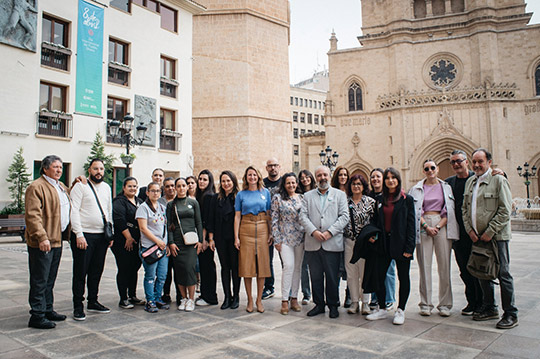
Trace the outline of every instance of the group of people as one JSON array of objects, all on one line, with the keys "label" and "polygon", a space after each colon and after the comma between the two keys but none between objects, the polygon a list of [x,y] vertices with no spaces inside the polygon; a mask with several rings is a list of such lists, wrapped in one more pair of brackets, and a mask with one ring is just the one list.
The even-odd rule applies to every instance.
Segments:
[{"label": "group of people", "polygon": [[[449,157],[456,175],[444,181],[438,178],[438,165],[429,158],[424,163],[424,178],[406,193],[402,187],[401,174],[393,167],[372,169],[369,180],[340,166],[332,174],[328,167],[318,166],[312,174],[309,170],[281,175],[279,162],[274,157],[267,161],[265,179],[257,168],[250,166],[243,173],[241,190],[235,173],[227,170],[220,173],[217,192],[212,173],[205,169],[196,177],[166,178],[163,169],[154,169],[150,183],[138,191],[137,178],[126,177],[122,192],[112,200],[110,187],[103,182],[104,164],[98,158],[90,163],[88,178],[79,177],[70,191],[59,181],[62,171],[62,159],[53,155],[43,158],[40,177],[30,185],[26,193],[26,237],[28,246],[30,275],[30,328],[52,328],[67,317],[53,310],[53,289],[62,251],[62,239],[69,239],[73,257],[73,318],[84,321],[85,284],[87,288],[87,311],[107,313],[111,310],[98,302],[98,290],[108,247],[112,248],[118,269],[116,278],[120,308],[129,309],[141,304],[149,314],[169,309],[172,301],[170,286],[174,283],[178,311],[193,311],[196,305],[218,305],[217,277],[214,251],[218,253],[223,294],[221,309],[237,309],[240,304],[240,282],[244,278],[247,312],[265,312],[263,300],[274,296],[273,248],[278,251],[282,266],[280,314],[297,311],[312,298],[315,306],[306,313],[311,317],[324,313],[328,306],[330,319],[339,317],[341,277],[346,277],[348,314],[363,313],[367,320],[384,319],[395,306],[396,271],[399,287],[393,323],[399,325],[405,322],[405,309],[410,292],[410,268],[415,248],[419,269],[420,315],[429,316],[434,308],[432,300],[432,259],[435,252],[439,282],[438,313],[444,317],[450,316],[453,303],[450,272],[452,247],[465,285],[467,305],[460,313],[478,320],[499,319],[492,281],[477,279],[468,272],[467,264],[474,242],[496,241],[500,264],[499,279],[504,313],[496,327],[503,329],[517,326],[517,309],[514,303],[513,281],[509,271],[509,254],[511,193],[503,171],[491,169],[492,157],[487,150],[480,148],[472,153],[472,172],[465,152],[456,149]],[[145,300],[137,299],[138,272],[143,267]],[[256,282],[256,297],[252,288],[253,277]],[[301,288],[303,295],[301,305],[298,296]],[[200,286],[200,295],[196,300],[195,293]],[[113,223],[114,233],[106,230]]]}]

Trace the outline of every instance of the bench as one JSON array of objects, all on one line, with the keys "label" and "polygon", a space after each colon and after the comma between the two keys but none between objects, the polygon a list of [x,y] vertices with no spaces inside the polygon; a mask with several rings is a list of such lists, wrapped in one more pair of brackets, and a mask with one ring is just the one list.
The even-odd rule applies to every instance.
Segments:
[{"label": "bench", "polygon": [[8,235],[17,234],[21,237],[23,242],[25,241],[24,233],[26,228],[25,221],[24,217],[22,218],[0,218],[0,235]]}]

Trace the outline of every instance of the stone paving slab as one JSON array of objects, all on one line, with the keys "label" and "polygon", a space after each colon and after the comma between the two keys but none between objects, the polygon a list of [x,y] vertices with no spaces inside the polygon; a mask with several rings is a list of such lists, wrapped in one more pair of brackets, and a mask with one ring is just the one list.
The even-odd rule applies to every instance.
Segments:
[{"label": "stone paving slab", "polygon": [[[392,324],[393,311],[389,312],[388,319],[371,322],[361,315],[350,315],[341,306],[339,319],[329,319],[328,312],[309,319],[306,314],[314,305],[302,306],[302,311],[284,316],[279,313],[281,299],[279,294],[281,270],[279,256],[275,256],[276,296],[264,302],[265,313],[246,313],[244,289],[242,287],[240,308],[236,310],[220,310],[219,306],[197,307],[193,313],[179,312],[174,305],[170,310],[152,314],[146,313],[141,305],[127,311],[117,307],[118,300],[115,282],[116,268],[113,255],[109,252],[100,288],[100,302],[112,309],[110,314],[87,313],[87,321],[79,322],[72,320],[71,285],[72,262],[70,249],[65,246],[55,290],[55,310],[68,315],[68,319],[58,324],[56,329],[45,331],[28,328],[28,270],[26,247],[17,240],[10,242],[3,239],[0,245],[0,358],[180,358],[345,358],[540,358],[540,243],[540,234],[513,233],[511,245],[511,271],[514,277],[520,326],[504,332],[495,328],[496,321],[476,322],[459,314],[465,303],[463,288],[456,265],[452,261],[452,278],[454,305],[450,318],[439,317],[436,308],[430,317],[421,317],[418,312],[418,270],[416,260],[411,264],[411,293],[407,307],[405,324],[399,327]],[[144,297],[141,268],[139,275],[138,297]],[[437,293],[436,267],[434,269],[433,293]],[[218,282],[218,296],[222,299],[221,286]],[[342,299],[346,283],[341,283]],[[501,297],[496,286],[497,301]]]}]

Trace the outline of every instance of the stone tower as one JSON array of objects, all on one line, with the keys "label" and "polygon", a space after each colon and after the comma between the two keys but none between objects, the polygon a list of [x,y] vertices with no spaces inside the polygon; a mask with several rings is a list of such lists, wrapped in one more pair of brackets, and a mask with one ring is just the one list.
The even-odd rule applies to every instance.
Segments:
[{"label": "stone tower", "polygon": [[291,122],[289,114],[289,82],[288,55],[289,33],[289,5],[287,0],[197,0],[208,9],[199,16],[194,16],[193,32],[193,138],[194,172],[198,173],[201,169],[208,168],[217,176],[224,169],[232,170],[240,179],[247,165],[254,165],[265,175],[264,166],[268,157],[277,157],[282,166],[282,171],[291,170]]}]

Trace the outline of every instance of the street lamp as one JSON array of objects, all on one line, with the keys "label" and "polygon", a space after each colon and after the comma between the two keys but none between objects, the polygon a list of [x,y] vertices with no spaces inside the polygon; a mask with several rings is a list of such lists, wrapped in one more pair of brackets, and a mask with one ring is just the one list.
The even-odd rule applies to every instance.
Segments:
[{"label": "street lamp", "polygon": [[524,185],[525,184],[526,185],[527,195],[527,208],[531,208],[530,202],[529,187],[530,183],[529,178],[535,177],[537,169],[535,165],[534,167],[534,164],[529,173],[529,166],[528,162],[525,162],[523,166],[524,168],[520,166],[517,167],[517,170],[520,177],[524,177],[525,179]]},{"label": "street lamp", "polygon": [[332,171],[333,171],[338,162],[339,155],[335,150],[333,154],[332,155],[332,150],[330,146],[328,146],[323,150],[319,153],[320,159],[321,164],[328,167],[332,173]]},{"label": "street lamp", "polygon": [[136,127],[136,137],[132,136],[134,117],[127,113],[121,121],[115,119],[109,122],[108,126],[110,135],[114,139],[118,139],[120,144],[126,144],[126,155],[121,157],[122,162],[126,165],[126,175],[129,175],[129,167],[134,161],[134,157],[130,156],[130,148],[143,143],[147,129],[142,122]]}]

